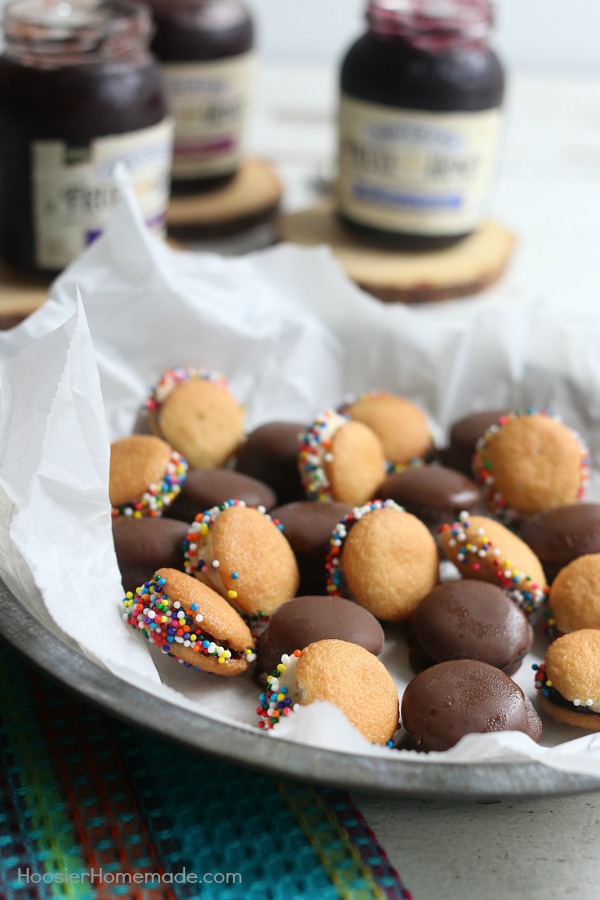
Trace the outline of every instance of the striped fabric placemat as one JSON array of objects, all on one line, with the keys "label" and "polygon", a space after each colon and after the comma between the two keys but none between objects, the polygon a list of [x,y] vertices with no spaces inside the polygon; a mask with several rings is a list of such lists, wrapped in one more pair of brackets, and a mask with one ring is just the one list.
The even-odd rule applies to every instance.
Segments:
[{"label": "striped fabric placemat", "polygon": [[317,789],[244,770],[125,725],[85,703],[25,663],[8,647],[0,644],[0,748],[5,765],[0,776],[0,896],[6,900],[66,897],[75,900],[108,900],[119,897],[135,900],[177,900],[181,898],[271,900],[316,897],[325,899],[412,898],[352,798],[345,791]]}]

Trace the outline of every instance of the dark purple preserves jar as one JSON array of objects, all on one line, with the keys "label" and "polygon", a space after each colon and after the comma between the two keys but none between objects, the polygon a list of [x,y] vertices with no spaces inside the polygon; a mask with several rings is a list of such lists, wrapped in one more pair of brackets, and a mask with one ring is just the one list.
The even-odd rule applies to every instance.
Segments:
[{"label": "dark purple preserves jar", "polygon": [[5,49],[0,61],[0,256],[20,270],[54,272],[61,270],[101,233],[118,198],[114,175],[117,162],[126,165],[146,223],[155,231],[163,232],[169,195],[169,179],[172,145],[172,128],[160,69],[149,51],[151,17],[147,8],[121,0],[71,0],[67,3],[50,0],[12,0],[4,12]]},{"label": "dark purple preserves jar", "polygon": [[498,152],[504,84],[503,67],[489,45],[492,12],[489,0],[370,0],[367,14],[368,30],[348,51],[342,63],[339,117],[338,175],[336,201],[338,215],[354,232],[398,246],[431,248],[452,243],[477,229],[484,219]]},{"label": "dark purple preserves jar", "polygon": [[172,178],[173,188],[176,193],[197,192],[218,188],[232,179],[239,167],[252,85],[254,32],[252,19],[244,5],[238,0],[149,0],[154,16],[156,28],[152,49],[161,62],[166,81],[169,102],[175,122],[175,139]]}]

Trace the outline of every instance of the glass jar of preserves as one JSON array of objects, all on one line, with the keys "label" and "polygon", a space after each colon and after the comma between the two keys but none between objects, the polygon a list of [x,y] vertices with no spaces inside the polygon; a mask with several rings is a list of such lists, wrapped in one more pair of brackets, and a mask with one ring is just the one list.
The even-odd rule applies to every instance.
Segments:
[{"label": "glass jar of preserves", "polygon": [[162,63],[170,106],[175,122],[175,136],[172,181],[174,191],[178,193],[197,192],[218,188],[233,178],[239,166],[252,82],[254,32],[252,19],[240,0],[149,0],[157,28],[151,48]]},{"label": "glass jar of preserves", "polygon": [[169,193],[169,180],[172,146],[172,128],[160,68],[148,50],[152,26],[150,10],[124,0],[11,0],[4,15],[5,50],[0,60],[0,256],[20,270],[57,273],[101,233],[119,196],[113,173],[119,161],[126,165],[145,220],[154,231],[164,231]]},{"label": "glass jar of preserves", "polygon": [[341,91],[338,128],[338,171],[336,202],[338,215],[354,232],[398,247],[429,248],[451,244],[477,229],[485,216],[498,151],[504,83],[503,67],[489,45],[492,12],[489,0],[370,0],[367,14],[368,30],[346,53],[341,70]]}]

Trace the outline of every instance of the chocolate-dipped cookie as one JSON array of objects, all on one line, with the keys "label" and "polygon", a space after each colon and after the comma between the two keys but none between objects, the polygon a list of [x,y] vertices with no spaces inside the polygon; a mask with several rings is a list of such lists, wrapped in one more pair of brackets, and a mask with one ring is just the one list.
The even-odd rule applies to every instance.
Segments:
[{"label": "chocolate-dipped cookie", "polygon": [[416,516],[434,532],[443,524],[454,522],[458,514],[464,510],[476,512],[480,507],[481,497],[478,485],[471,479],[456,470],[435,465],[407,468],[400,472],[396,472],[389,474],[376,491],[378,497],[394,500],[407,511]]},{"label": "chocolate-dipped cookie", "polygon": [[381,441],[386,459],[391,467],[401,469],[428,456],[433,450],[433,445],[430,428],[423,412],[416,404],[404,397],[381,390],[375,390],[362,395],[355,400],[344,405],[340,410],[354,421],[362,422],[374,431]]},{"label": "chocolate-dipped cookie", "polygon": [[327,575],[325,564],[330,547],[329,541],[333,530],[338,522],[352,510],[350,505],[334,501],[323,503],[306,500],[302,500],[271,509],[271,515],[283,525],[284,533],[295,554],[300,572],[300,582],[299,593],[306,595],[312,594],[321,595],[326,593]]},{"label": "chocolate-dipped cookie", "polygon": [[247,506],[262,506],[269,511],[277,502],[275,494],[268,485],[256,479],[228,469],[215,468],[217,469],[197,469],[189,471],[178,496],[171,505],[166,513],[170,517],[190,523],[197,514],[222,503],[233,497],[243,501]]},{"label": "chocolate-dipped cookie", "polygon": [[506,414],[506,410],[496,409],[498,410],[486,410],[467,415],[453,423],[449,432],[447,448],[441,451],[441,458],[445,466],[456,470],[470,477],[472,476],[472,461],[478,441],[490,427],[502,416]]},{"label": "chocolate-dipped cookie", "polygon": [[548,647],[544,665],[536,666],[535,685],[539,691],[542,710],[559,722],[592,731],[600,731],[600,629],[584,629],[560,637]]},{"label": "chocolate-dipped cookie", "polygon": [[523,522],[520,529],[520,536],[530,547],[542,563],[548,581],[552,582],[560,570],[575,559],[583,555],[600,553],[600,504],[590,503],[575,503],[543,510]]},{"label": "chocolate-dipped cookie", "polygon": [[271,617],[267,629],[259,639],[257,670],[269,674],[273,672],[284,654],[292,655],[296,648],[306,647],[313,642],[328,639],[335,639],[357,644],[376,656],[382,651],[384,643],[383,629],[375,617],[358,605],[340,597],[312,596],[302,596],[291,600],[278,608]]},{"label": "chocolate-dipped cookie", "polygon": [[125,591],[133,591],[147,581],[157,569],[164,567],[183,571],[184,563],[183,544],[188,532],[189,525],[183,522],[163,518],[127,518],[119,515],[112,523],[115,551]]},{"label": "chocolate-dipped cookie", "polygon": [[354,599],[378,618],[385,621],[398,622],[407,620],[423,597],[429,592],[438,580],[438,553],[435,541],[424,524],[390,500],[377,500],[356,508],[337,525],[331,537],[331,547],[327,562],[328,573],[328,593],[332,595],[349,592]]},{"label": "chocolate-dipped cookie", "polygon": [[125,609],[125,621],[164,652],[186,666],[225,676],[238,675],[247,670],[255,658],[253,638],[245,622],[226,601],[212,590],[186,574],[169,568],[160,568],[148,582],[132,593],[128,593],[123,602]]},{"label": "chocolate-dipped cookie", "polygon": [[374,655],[356,644],[338,640],[321,640],[283,657],[274,674],[268,677],[268,689],[260,696],[259,727],[270,729],[276,725],[282,716],[291,713],[296,705],[307,705],[315,701],[327,701],[342,710],[350,722],[372,743],[383,744],[390,742],[397,728],[399,707],[397,690],[389,672]]},{"label": "chocolate-dipped cookie", "polygon": [[301,479],[308,499],[322,501],[336,500],[353,505],[360,505],[373,496],[375,490],[385,476],[386,468],[383,446],[377,436],[368,426],[329,409],[320,415],[301,436],[298,463]]},{"label": "chocolate-dipped cookie", "polygon": [[270,486],[277,496],[279,503],[283,504],[306,498],[298,466],[299,438],[306,428],[305,423],[283,422],[276,421],[263,424],[249,434],[239,450],[234,468],[241,473],[259,480]]},{"label": "chocolate-dipped cookie", "polygon": [[544,509],[570,504],[582,499],[589,476],[589,453],[580,436],[556,417],[544,410],[538,411],[527,410],[504,415],[479,439],[473,461],[473,474],[481,487],[483,501],[488,511],[495,516],[514,525]]},{"label": "chocolate-dipped cookie", "polygon": [[498,586],[479,581],[463,579],[437,585],[420,602],[411,619],[411,631],[415,646],[411,651],[411,660],[417,671],[440,662],[458,659],[472,659],[487,663],[511,675],[516,672],[533,642],[533,631],[525,615]]},{"label": "chocolate-dipped cookie", "polygon": [[454,746],[463,736],[474,733],[519,731],[538,741],[541,734],[541,723],[521,689],[510,677],[497,668],[476,660],[456,660],[440,663],[415,676],[406,687],[401,703],[401,718],[408,737],[408,745],[421,751],[444,751]]},{"label": "chocolate-dipped cookie", "polygon": [[488,582],[500,586],[529,615],[541,607],[547,592],[547,584],[541,564],[531,549],[520,538],[499,522],[484,516],[471,516],[465,510],[452,526],[445,525],[440,528],[439,536],[440,544],[446,556],[459,570],[464,577]]},{"label": "chocolate-dipped cookie", "polygon": [[113,442],[110,449],[109,494],[113,517],[126,516],[136,518],[161,516],[166,508],[171,504],[180,491],[188,469],[187,461],[167,443],[158,437],[147,435],[133,435]]},{"label": "chocolate-dipped cookie", "polygon": [[299,583],[299,571],[293,551],[283,534],[279,523],[268,515],[264,509],[248,507],[236,498],[198,515],[190,527],[184,547],[185,571],[211,587],[228,600],[238,611],[249,616],[269,616],[281,604],[296,596]]},{"label": "chocolate-dipped cookie", "polygon": [[546,619],[549,635],[553,638],[560,635],[584,629],[600,629],[600,552],[579,557],[560,570],[550,587]]},{"label": "chocolate-dipped cookie", "polygon": [[212,468],[223,466],[239,446],[243,438],[245,411],[229,391],[227,379],[219,373],[191,367],[174,367],[164,371],[156,385],[152,388],[146,405],[149,423],[154,433],[166,440],[187,459],[192,468]]}]

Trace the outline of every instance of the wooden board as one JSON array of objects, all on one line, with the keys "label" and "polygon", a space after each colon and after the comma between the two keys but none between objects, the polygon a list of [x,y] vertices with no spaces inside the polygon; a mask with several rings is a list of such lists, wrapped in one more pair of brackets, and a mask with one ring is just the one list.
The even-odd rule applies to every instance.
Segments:
[{"label": "wooden board", "polygon": [[278,209],[282,194],[281,182],[270,164],[261,159],[248,159],[242,165],[234,179],[223,187],[213,191],[194,195],[176,196],[171,198],[167,219],[169,232],[179,237],[221,237],[241,232],[270,218]]},{"label": "wooden board", "polygon": [[491,220],[484,224],[480,230],[451,247],[434,251],[403,252],[380,247],[366,242],[355,236],[338,221],[330,203],[326,202],[305,210],[282,216],[278,228],[281,240],[307,246],[327,244],[350,278],[366,291],[385,301],[399,301],[409,303],[429,302],[471,295],[480,291],[492,284],[501,276],[510,258],[516,242],[515,235],[498,222]]}]

